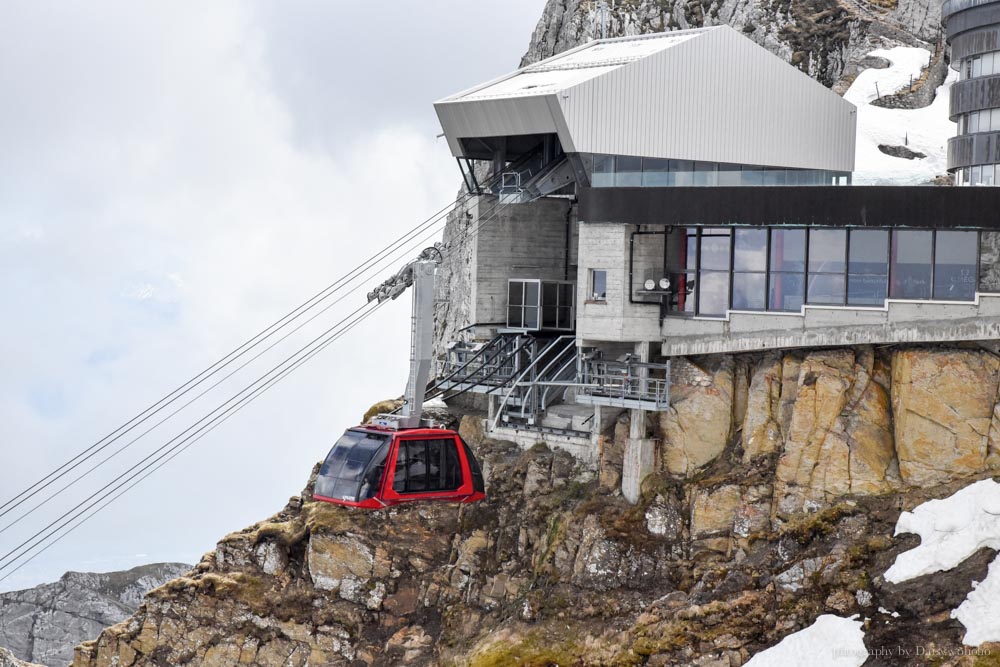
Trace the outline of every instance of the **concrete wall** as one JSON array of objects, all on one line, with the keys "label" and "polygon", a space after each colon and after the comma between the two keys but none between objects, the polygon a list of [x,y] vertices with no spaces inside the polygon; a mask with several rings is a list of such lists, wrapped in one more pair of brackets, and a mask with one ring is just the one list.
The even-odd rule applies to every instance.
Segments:
[{"label": "concrete wall", "polygon": [[[629,240],[631,232],[638,230],[637,226],[612,223],[580,223],[579,228],[579,265],[577,275],[577,338],[584,345],[602,342],[659,340],[659,305],[629,304],[628,286]],[[590,272],[593,268],[607,270],[607,299],[603,302],[588,300],[590,288]],[[649,263],[654,250],[660,253],[657,261],[662,266],[662,245],[657,251],[650,242]]]},{"label": "concrete wall", "polygon": [[[487,323],[506,322],[507,292],[507,280],[515,278],[563,280],[568,275],[570,280],[576,279],[573,268],[576,257],[575,246],[576,227],[573,206],[567,199],[543,198],[526,204],[512,204],[499,208],[491,215],[497,204],[495,196],[480,197],[473,213],[475,220],[488,219],[479,227],[470,260],[471,288],[471,323]],[[569,248],[569,266],[567,266],[567,244]]]}]

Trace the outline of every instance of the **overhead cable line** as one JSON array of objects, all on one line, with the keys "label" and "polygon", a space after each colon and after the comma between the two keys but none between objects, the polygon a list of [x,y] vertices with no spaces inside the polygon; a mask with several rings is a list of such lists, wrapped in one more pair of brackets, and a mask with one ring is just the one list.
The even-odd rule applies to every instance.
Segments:
[{"label": "overhead cable line", "polygon": [[[336,325],[319,336],[246,388],[224,403],[163,446],[156,450],[117,478],[106,485],[31,537],[0,558],[0,573],[12,565],[92,508],[110,496],[119,497],[124,493],[123,487],[132,488],[138,481],[131,484],[129,480],[121,481],[125,476],[139,468],[139,473],[146,472],[140,479],[144,479],[166,462],[165,457],[173,458],[193,442],[188,442],[195,437],[199,440],[207,431],[220,423],[219,419],[226,419],[254,398],[327,347],[345,333],[365,319],[376,310],[380,303],[347,325],[340,331],[328,335],[349,318],[367,307],[363,306]],[[448,252],[457,250],[476,234],[482,226],[494,218],[511,204],[502,202],[502,198],[498,198],[497,202],[486,216],[481,218],[475,228],[467,232]],[[278,374],[275,378],[267,379],[263,385],[254,389],[248,397],[242,397],[235,406],[225,406],[266,378],[277,370]],[[206,419],[211,419],[208,425],[203,425],[193,433],[171,447],[169,446]],[[304,355],[281,370],[279,369],[322,338],[323,340]],[[69,532],[60,537],[29,558],[17,568],[21,568]],[[84,521],[88,519],[112,502],[114,497],[91,514]],[[164,450],[168,450],[150,463],[150,458]],[[222,408],[226,409],[219,415],[211,416]],[[71,531],[80,525],[82,521],[70,529]],[[85,503],[94,500],[88,505],[80,509]]]},{"label": "overhead cable line", "polygon": [[[1,535],[34,513],[49,502],[104,465],[170,419],[185,409],[285,340],[296,333],[331,308],[362,288],[365,284],[358,284],[272,343],[235,369],[208,387],[121,447],[116,450],[21,515],[0,528]],[[421,246],[441,231],[443,227],[434,226],[429,234],[424,236],[409,248],[403,250],[406,254]],[[499,199],[486,213],[473,233],[477,232],[482,223],[492,218],[494,212],[498,212],[501,205]],[[43,486],[25,500],[44,490]],[[465,239],[459,239],[458,244],[463,245]],[[62,477],[60,474],[53,482]],[[394,258],[389,261],[394,261],[399,258]],[[379,269],[384,267],[371,267]]]},{"label": "overhead cable line", "polygon": [[344,275],[198,374],[95,443],[75,455],[0,505],[0,517],[4,516],[106,448],[142,423],[162,410],[246,353],[333,294],[356,279],[376,262],[381,261],[418,235],[444,218],[457,206],[461,206],[475,195],[467,192],[449,204]]}]

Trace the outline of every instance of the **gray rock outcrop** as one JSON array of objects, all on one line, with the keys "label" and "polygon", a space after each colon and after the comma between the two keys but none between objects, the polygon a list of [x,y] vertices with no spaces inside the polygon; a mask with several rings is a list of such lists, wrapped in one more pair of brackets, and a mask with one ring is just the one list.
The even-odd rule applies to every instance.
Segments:
[{"label": "gray rock outcrop", "polygon": [[[100,633],[104,628],[128,618],[140,605],[146,593],[189,570],[189,565],[171,563],[146,565],[122,572],[102,573],[68,572],[57,582],[25,590],[0,594],[0,645],[10,650],[11,657],[48,666],[64,666],[73,660],[73,646]],[[7,663],[0,652],[0,667],[24,664],[20,662]]]}]

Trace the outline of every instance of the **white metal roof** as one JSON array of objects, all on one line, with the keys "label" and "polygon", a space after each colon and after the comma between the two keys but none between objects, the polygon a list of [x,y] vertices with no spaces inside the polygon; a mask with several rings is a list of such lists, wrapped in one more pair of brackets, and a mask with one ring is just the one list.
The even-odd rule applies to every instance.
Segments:
[{"label": "white metal roof", "polygon": [[844,171],[854,170],[855,106],[726,25],[706,28],[604,40],[597,40],[441,100],[434,105],[454,156],[462,156],[462,139],[556,133],[566,152],[589,152]]}]

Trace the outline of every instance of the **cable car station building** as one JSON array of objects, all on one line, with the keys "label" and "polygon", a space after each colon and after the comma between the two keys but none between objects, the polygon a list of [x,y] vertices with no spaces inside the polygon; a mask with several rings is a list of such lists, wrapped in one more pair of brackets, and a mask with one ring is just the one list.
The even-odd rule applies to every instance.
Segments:
[{"label": "cable car station building", "polygon": [[435,105],[445,135],[474,199],[468,215],[483,220],[469,257],[472,283],[460,340],[452,341],[437,376],[448,386],[487,395],[490,428],[499,436],[534,443],[538,429],[550,431],[585,459],[596,457],[596,435],[624,409],[638,411],[626,456],[625,495],[633,499],[652,460],[652,443],[639,428],[641,413],[669,407],[672,360],[692,355],[839,345],[1000,339],[1000,191],[990,188],[852,186],[857,111],[849,102],[727,26],[598,40],[447,98]]}]

